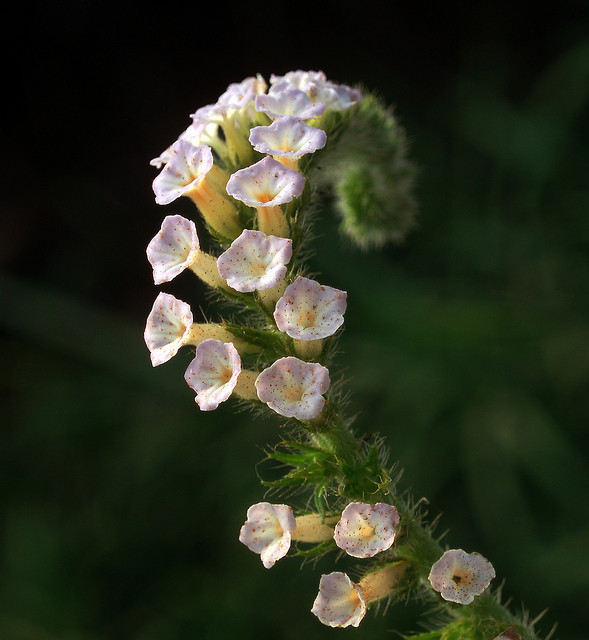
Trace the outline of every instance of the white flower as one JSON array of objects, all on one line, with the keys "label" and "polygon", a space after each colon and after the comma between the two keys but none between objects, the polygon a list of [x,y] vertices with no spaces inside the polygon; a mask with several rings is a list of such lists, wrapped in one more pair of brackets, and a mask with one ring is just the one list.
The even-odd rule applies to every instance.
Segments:
[{"label": "white flower", "polygon": [[272,94],[265,94],[257,95],[255,99],[255,110],[265,113],[273,119],[285,116],[293,116],[305,120],[311,119],[320,116],[325,110],[326,104],[312,101],[305,92],[298,89],[291,88],[280,92],[276,92]]},{"label": "white flower", "polygon": [[306,362],[290,356],[279,359],[272,365],[260,373],[255,384],[259,399],[280,415],[287,417],[294,417],[302,421],[315,419],[322,411],[325,401],[322,395],[327,392],[330,384],[329,372],[325,367],[319,364]]},{"label": "white flower", "polygon": [[226,343],[213,339],[206,339],[198,344],[195,357],[188,366],[184,376],[187,383],[196,393],[195,401],[204,412],[216,409],[220,403],[227,400],[236,386],[238,377],[241,371],[241,359],[236,349],[232,343]]},{"label": "white flower", "polygon": [[493,567],[489,561],[478,553],[467,553],[461,549],[453,549],[445,552],[437,562],[433,564],[428,578],[433,588],[441,594],[442,598],[448,601],[465,605],[469,604],[488,587],[491,581],[496,575]]},{"label": "white flower", "polygon": [[297,526],[291,506],[281,504],[275,505],[265,502],[253,505],[249,508],[247,514],[247,520],[240,530],[239,540],[254,552],[260,554],[262,562],[265,568],[271,568],[276,562],[287,554],[291,543],[291,533]]},{"label": "white flower", "polygon": [[158,233],[150,242],[147,248],[147,257],[153,269],[154,284],[160,284],[171,280],[191,265],[200,247],[199,240],[194,222],[179,215],[165,217]]},{"label": "white flower", "polygon": [[291,71],[281,77],[272,75],[269,93],[274,95],[289,89],[298,89],[304,91],[312,101],[325,103],[327,111],[345,110],[361,99],[361,92],[346,85],[327,81],[324,72],[304,71]]},{"label": "white flower", "polygon": [[312,153],[325,146],[327,138],[326,133],[322,130],[305,124],[302,119],[291,116],[284,116],[274,121],[271,125],[251,128],[249,139],[254,148],[259,152],[275,156],[282,156],[299,159],[305,154]]},{"label": "white flower", "polygon": [[193,321],[193,316],[189,305],[169,294],[161,292],[156,299],[147,320],[144,335],[145,341],[150,351],[152,365],[157,366],[170,360],[190,338]]},{"label": "white flower", "polygon": [[156,196],[156,203],[163,205],[168,204],[193,189],[199,186],[204,177],[211,169],[213,165],[213,157],[210,147],[203,145],[195,146],[186,140],[178,140],[171,150],[171,157],[164,168],[153,181],[153,189]]},{"label": "white flower", "polygon": [[334,334],[344,321],[343,317],[347,304],[347,292],[335,288],[321,285],[313,280],[300,276],[287,288],[284,294],[278,301],[275,308],[274,315],[277,327],[291,337],[300,340],[311,340],[322,339]]},{"label": "white flower", "polygon": [[301,195],[304,187],[305,179],[300,173],[285,167],[279,162],[270,157],[266,157],[255,164],[240,170],[231,175],[226,187],[227,193],[237,199],[252,207],[270,207],[287,203]]},{"label": "white flower", "polygon": [[150,161],[150,165],[154,166],[159,169],[163,165],[168,163],[174,156],[178,148],[179,141],[184,140],[195,146],[205,145],[216,148],[224,146],[222,142],[217,136],[217,124],[209,121],[195,119],[191,125],[183,132],[175,142],[171,145],[159,156]]},{"label": "white flower", "polygon": [[331,627],[346,627],[351,626],[358,627],[366,612],[366,603],[362,596],[362,592],[358,585],[354,584],[346,574],[341,572],[334,572],[327,575],[322,575],[319,588],[319,592],[315,600],[311,612],[324,624]]},{"label": "white flower", "polygon": [[286,267],[292,256],[292,243],[290,239],[267,235],[259,231],[245,230],[217,260],[218,269],[221,276],[231,288],[241,292],[251,292],[255,290],[264,290],[274,287],[284,279],[287,271]]},{"label": "white flower", "polygon": [[259,73],[256,77],[249,77],[239,83],[233,83],[229,85],[227,89],[219,98],[217,104],[221,105],[228,108],[237,110],[242,109],[250,105],[254,100],[256,95],[264,93],[267,87],[266,82]]},{"label": "white flower", "polygon": [[352,502],[343,511],[340,519],[335,528],[333,536],[338,547],[345,551],[348,555],[358,558],[372,557],[381,552],[390,548],[394,542],[400,518],[395,507],[384,503],[369,504],[360,502]]}]

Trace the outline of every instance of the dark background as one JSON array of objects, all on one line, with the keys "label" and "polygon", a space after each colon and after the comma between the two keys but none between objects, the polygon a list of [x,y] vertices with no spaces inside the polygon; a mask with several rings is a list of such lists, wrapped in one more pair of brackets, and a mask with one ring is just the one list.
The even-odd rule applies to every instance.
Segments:
[{"label": "dark background", "polygon": [[[323,282],[350,292],[338,366],[347,373],[358,430],[383,432],[405,472],[403,481],[418,497],[427,496],[450,546],[479,551],[492,560],[516,611],[528,606],[532,617],[549,608],[538,629],[545,635],[558,620],[556,637],[569,640],[586,638],[586,602],[589,595],[589,469],[587,423],[589,405],[588,246],[589,39],[588,2],[554,2],[546,13],[525,3],[474,2],[465,10],[443,3],[392,2],[386,16],[371,2],[139,5],[65,1],[22,5],[4,21],[2,230],[0,234],[1,440],[0,638],[10,640],[135,640],[327,637],[339,633],[371,638],[420,629],[412,606],[393,604],[384,616],[369,614],[357,631],[335,631],[322,627],[310,613],[320,574],[334,570],[333,556],[314,566],[287,559],[269,571],[236,538],[248,506],[264,497],[255,469],[264,445],[278,441],[277,425],[235,413],[230,402],[210,414],[200,413],[181,377],[190,353],[152,371],[141,333],[156,292],[144,251],[166,213],[195,214],[187,202],[158,208],[150,187],[156,171],[148,164],[190,124],[189,113],[215,100],[231,81],[295,69],[323,69],[331,80],[365,86],[396,106],[418,164],[419,225],[402,246],[365,254],[336,238],[336,221],[330,213],[320,220],[313,266]],[[165,288],[215,318],[195,280],[186,274]]]}]

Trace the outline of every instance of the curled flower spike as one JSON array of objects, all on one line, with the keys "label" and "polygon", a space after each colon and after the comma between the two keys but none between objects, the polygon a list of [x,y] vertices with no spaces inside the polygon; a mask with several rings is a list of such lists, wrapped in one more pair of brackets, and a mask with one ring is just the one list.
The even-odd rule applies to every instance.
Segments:
[{"label": "curled flower spike", "polygon": [[370,504],[359,502],[352,502],[344,510],[339,521],[335,527],[333,536],[337,546],[343,550],[349,555],[358,558],[372,557],[377,554],[390,548],[394,542],[398,525],[400,520],[396,507],[384,503]]},{"label": "curled flower spike", "polygon": [[265,94],[257,95],[255,99],[255,106],[256,110],[264,113],[273,119],[279,118],[283,116],[292,116],[304,120],[308,120],[320,116],[324,111],[326,107],[325,103],[314,102],[309,98],[305,92],[294,88],[271,94]]},{"label": "curled flower spike", "polygon": [[259,399],[280,415],[287,417],[293,417],[302,421],[314,419],[320,414],[325,403],[322,394],[326,393],[330,385],[329,372],[324,366],[314,363],[308,363],[291,356],[287,356],[278,360],[268,368],[261,372],[255,383]]},{"label": "curled flower spike", "polygon": [[345,573],[339,572],[334,572],[321,577],[318,594],[315,600],[311,612],[324,624],[331,627],[358,627],[367,612],[366,604],[359,585],[353,583]]},{"label": "curled flower spike", "polygon": [[440,593],[443,599],[460,604],[467,605],[471,603],[475,597],[483,593],[495,576],[495,570],[489,561],[480,554],[476,552],[469,554],[461,549],[453,549],[445,552],[442,556],[432,567],[428,578],[433,588]]},{"label": "curled flower spike", "polygon": [[278,300],[274,313],[274,317],[278,328],[294,339],[306,341],[322,339],[334,334],[344,321],[343,317],[347,304],[347,292],[335,288],[321,285],[313,280],[300,276],[291,284],[287,287],[283,296]]},{"label": "curled flower spike", "polygon": [[251,128],[249,139],[254,148],[259,152],[268,154],[280,161],[285,160],[294,162],[294,164],[283,163],[292,168],[296,168],[296,161],[304,155],[312,153],[325,146],[327,138],[326,134],[323,130],[307,125],[300,118],[285,116],[274,121],[271,125]]},{"label": "curled flower spike", "polygon": [[289,202],[301,195],[306,179],[298,172],[288,168],[270,157],[264,159],[231,175],[227,183],[226,189],[228,194],[244,203],[257,209],[259,230],[269,235],[288,237],[289,227],[279,206]]},{"label": "curled flower spike", "polygon": [[193,315],[188,304],[167,293],[160,292],[155,301],[146,323],[144,338],[150,352],[151,362],[154,367],[163,364],[172,358],[184,344],[188,344],[191,337],[191,329],[193,322]]},{"label": "curled flower spike", "polygon": [[222,255],[217,259],[218,272],[231,288],[241,292],[249,292],[269,289],[277,285],[284,279],[287,270],[286,266],[292,257],[292,243],[290,239],[273,236],[268,236],[260,231],[244,230],[241,234]]},{"label": "curled flower spike", "polygon": [[265,568],[271,568],[276,562],[287,554],[291,543],[291,533],[296,527],[296,521],[291,507],[283,504],[275,505],[265,502],[252,505],[247,512],[247,520],[240,530],[239,540],[254,552],[260,554],[262,562]]},{"label": "curled flower spike", "polygon": [[241,371],[241,359],[236,349],[232,343],[224,343],[218,340],[206,339],[197,346],[195,357],[189,365],[184,376],[187,383],[196,393],[195,401],[203,412],[216,409],[220,403],[226,401],[231,395],[237,383],[238,377]]}]

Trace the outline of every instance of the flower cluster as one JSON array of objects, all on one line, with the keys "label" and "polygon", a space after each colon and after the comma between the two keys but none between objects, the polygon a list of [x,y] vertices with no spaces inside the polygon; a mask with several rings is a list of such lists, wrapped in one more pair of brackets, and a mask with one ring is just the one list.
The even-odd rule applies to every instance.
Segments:
[{"label": "flower cluster", "polygon": [[[296,205],[306,186],[306,176],[299,170],[299,160],[326,146],[328,116],[350,108],[361,99],[360,91],[328,81],[323,73],[298,71],[271,77],[269,87],[260,75],[229,86],[216,103],[197,109],[192,115],[192,124],[150,164],[162,169],[152,183],[157,204],[166,205],[185,195],[198,207],[203,222],[223,250],[218,256],[202,250],[195,222],[177,214],[166,216],[157,235],[150,242],[146,251],[156,285],[167,283],[188,269],[220,295],[258,307],[257,344],[240,337],[241,332],[221,323],[194,323],[190,305],[165,292],[159,294],[149,315],[144,334],[154,367],[168,361],[186,344],[197,348],[184,376],[187,383],[195,392],[197,405],[204,411],[212,410],[233,395],[248,401],[263,403],[279,415],[301,421],[316,420],[323,410],[331,383],[328,369],[319,362],[324,342],[343,325],[347,293],[301,276],[293,277],[295,219],[287,205]],[[276,334],[284,337],[286,353],[261,371],[245,368],[242,358],[255,353],[258,364],[265,340]]]},{"label": "flower cluster", "polygon": [[[344,322],[348,293],[306,276],[300,250],[306,236],[308,205],[318,190],[309,184],[316,152],[322,153],[321,169],[329,167],[330,140],[344,140],[346,127],[362,132],[358,144],[349,144],[354,164],[365,140],[378,139],[382,127],[395,150],[401,147],[390,119],[356,89],[329,81],[320,71],[293,71],[266,81],[259,75],[229,86],[216,103],[199,108],[191,115],[192,124],[150,164],[161,170],[152,183],[156,202],[167,207],[181,197],[189,198],[199,210],[199,223],[209,234],[203,250],[195,221],[176,214],[167,215],[146,250],[156,286],[168,283],[190,270],[216,295],[239,308],[239,322],[195,322],[190,305],[168,293],[159,292],[147,319],[144,336],[154,367],[167,362],[186,346],[193,354],[183,376],[200,410],[209,412],[234,396],[251,406],[288,419],[295,438],[267,456],[291,468],[280,480],[266,483],[273,487],[313,488],[312,500],[317,510],[296,515],[291,505],[261,502],[250,507],[238,539],[257,555],[268,570],[295,546],[295,553],[312,557],[332,549],[361,563],[360,578],[355,582],[342,570],[323,575],[311,611],[322,623],[331,627],[358,626],[372,603],[391,598],[402,582],[428,590],[430,597],[467,606],[487,589],[496,572],[481,554],[448,550],[432,565],[432,547],[441,550],[428,534],[414,536],[421,518],[395,491],[390,469],[378,441],[357,441],[341,413],[329,368],[333,342]],[[426,537],[429,574],[414,560]],[[365,202],[347,186],[353,201]],[[510,627],[500,637],[510,637]]]}]

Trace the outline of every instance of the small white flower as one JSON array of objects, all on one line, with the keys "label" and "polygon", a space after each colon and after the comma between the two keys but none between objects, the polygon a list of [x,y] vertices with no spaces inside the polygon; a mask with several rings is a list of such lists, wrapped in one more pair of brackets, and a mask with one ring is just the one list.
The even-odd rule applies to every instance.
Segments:
[{"label": "small white flower", "polygon": [[194,222],[179,215],[165,217],[158,233],[150,242],[147,248],[147,257],[153,269],[154,284],[160,284],[171,280],[189,267],[200,247],[199,240]]},{"label": "small white flower", "polygon": [[495,576],[495,570],[489,561],[480,554],[475,552],[469,554],[461,549],[453,549],[445,552],[439,560],[433,564],[428,578],[433,588],[441,594],[442,598],[448,601],[466,605],[471,603],[475,597],[483,593]]},{"label": "small white flower", "polygon": [[156,196],[156,203],[163,205],[168,204],[193,189],[197,188],[205,176],[213,166],[213,157],[210,147],[203,145],[195,146],[186,140],[178,140],[171,150],[171,157],[164,168],[153,181],[153,190]]},{"label": "small white flower", "polygon": [[395,507],[384,503],[369,504],[360,502],[352,502],[343,511],[340,519],[335,528],[333,536],[338,547],[345,551],[348,555],[358,558],[372,557],[381,552],[390,548],[394,542],[400,518]]},{"label": "small white flower", "polygon": [[284,279],[287,271],[286,267],[292,256],[292,243],[291,239],[269,236],[259,231],[245,230],[217,260],[218,269],[221,276],[231,288],[241,292],[251,292],[255,290],[264,290],[274,287]]},{"label": "small white flower", "polygon": [[293,116],[305,120],[311,119],[320,116],[325,110],[326,104],[318,102],[313,102],[304,91],[293,88],[271,94],[265,94],[257,95],[255,99],[255,110],[265,113],[272,119],[279,118],[283,116]]},{"label": "small white flower", "polygon": [[275,156],[282,156],[299,159],[305,154],[312,153],[325,146],[327,138],[326,134],[323,130],[307,125],[299,118],[291,116],[284,116],[274,121],[271,125],[251,128],[249,139],[254,148],[259,152]]},{"label": "small white flower", "polygon": [[267,87],[266,82],[259,73],[256,77],[249,77],[239,83],[233,83],[229,85],[227,89],[219,98],[217,104],[221,105],[228,108],[237,110],[242,109],[253,103],[256,95],[264,93]]},{"label": "small white flower", "polygon": [[271,75],[269,93],[274,94],[289,89],[293,88],[301,90],[307,93],[315,86],[324,84],[327,80],[323,71],[306,71],[298,70],[296,71],[291,71],[282,76]]},{"label": "small white flower", "polygon": [[195,357],[187,368],[184,376],[187,383],[196,393],[195,400],[201,410],[208,411],[216,409],[220,403],[227,400],[236,386],[238,377],[241,371],[241,359],[236,349],[232,343],[226,343],[213,339],[206,339],[198,344]]},{"label": "small white flower", "polygon": [[149,164],[159,169],[163,165],[168,163],[174,156],[177,151],[179,141],[184,140],[195,146],[205,145],[213,147],[222,146],[221,140],[217,137],[217,124],[208,121],[200,120],[195,120],[179,137],[175,142],[171,145],[158,157],[151,160]]},{"label": "small white flower", "polygon": [[169,294],[160,292],[155,301],[146,323],[144,338],[150,352],[151,361],[153,366],[158,366],[170,360],[189,339],[193,320],[193,315],[189,305]]},{"label": "small white flower", "polygon": [[322,339],[334,334],[344,321],[343,317],[347,304],[347,292],[335,288],[321,285],[313,280],[300,276],[287,288],[284,294],[278,301],[275,308],[274,315],[277,327],[291,337],[300,340],[311,340]]},{"label": "small white flower", "polygon": [[226,189],[228,194],[252,207],[271,207],[288,203],[296,197],[300,196],[304,188],[305,178],[298,172],[285,167],[279,162],[270,157],[266,157],[255,164],[240,170],[230,176]]},{"label": "small white flower", "polygon": [[312,101],[326,103],[326,111],[334,111],[347,109],[361,99],[361,92],[346,85],[327,81],[325,75],[321,72],[299,70],[290,72],[280,77],[271,75],[271,86],[268,93],[274,95],[289,89],[298,89],[304,91]]},{"label": "small white flower", "polygon": [[339,572],[334,572],[327,575],[322,575],[319,588],[319,592],[315,600],[311,611],[323,624],[332,627],[358,627],[366,612],[366,604],[359,586],[353,583],[345,573]]},{"label": "small white flower", "polygon": [[315,419],[322,411],[325,401],[322,395],[329,389],[330,381],[328,369],[319,364],[306,362],[290,356],[279,359],[272,365],[260,373],[255,384],[259,399],[280,415],[287,417],[294,417],[302,421]]},{"label": "small white flower", "polygon": [[276,562],[287,554],[291,543],[291,533],[296,527],[296,521],[291,507],[283,504],[274,505],[266,502],[262,502],[249,507],[247,514],[247,520],[240,530],[239,540],[254,552],[260,554],[262,562],[265,568],[271,568]]}]

